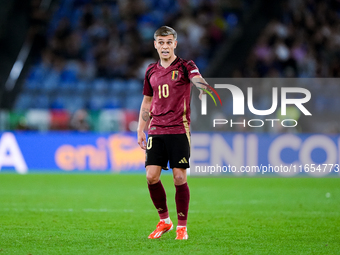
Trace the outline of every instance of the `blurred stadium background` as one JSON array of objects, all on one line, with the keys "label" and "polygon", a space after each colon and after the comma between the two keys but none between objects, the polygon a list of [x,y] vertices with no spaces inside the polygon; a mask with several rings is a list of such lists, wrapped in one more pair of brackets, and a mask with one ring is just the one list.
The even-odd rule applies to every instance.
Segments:
[{"label": "blurred stadium background", "polygon": [[[158,57],[153,47],[153,32],[164,23],[178,30],[179,46],[176,53],[183,58],[195,60],[205,78],[337,78],[340,73],[340,2],[336,0],[319,1],[315,0],[283,1],[255,0],[230,0],[226,1],[198,0],[173,1],[165,0],[132,1],[104,0],[45,0],[15,1],[5,0],[0,3],[2,12],[0,22],[0,132],[15,131],[14,137],[8,132],[2,138],[5,154],[16,141],[27,162],[19,169],[79,169],[143,170],[143,154],[134,140],[142,94],[144,73],[148,64],[157,61]],[[299,120],[299,128],[289,129],[294,133],[339,134],[340,119],[336,117],[340,111],[340,87],[335,79],[330,82],[315,82],[307,86],[313,96],[307,107],[313,114],[312,118],[301,115],[296,108],[289,117]],[[254,104],[267,110],[271,101],[270,86],[262,85],[256,88]],[[283,133],[283,129],[257,128],[256,133]],[[224,130],[246,134],[254,130],[235,127]],[[333,154],[321,152],[320,163],[334,158]],[[224,110],[228,116],[232,111],[232,100],[228,100]],[[35,141],[37,150],[43,157],[38,159],[30,148]],[[204,123],[193,124],[194,131],[201,131],[199,127],[204,127]],[[103,149],[102,161],[95,159]],[[289,162],[294,161],[294,157],[288,155]],[[194,106],[193,115],[200,108]],[[3,169],[7,166],[0,162]]]},{"label": "blurred stadium background", "polygon": [[[67,130],[108,132],[121,131],[135,131],[139,108],[142,98],[141,94],[143,77],[146,66],[158,58],[152,46],[153,31],[164,23],[173,26],[179,33],[178,55],[186,59],[193,59],[205,77],[338,77],[340,72],[340,26],[339,19],[340,3],[335,0],[321,1],[311,0],[287,1],[245,0],[213,1],[163,1],[53,0],[10,1],[2,0],[1,4],[0,57],[0,130]],[[339,131],[339,122],[333,118],[340,112],[338,96],[340,92],[339,86],[335,85],[326,90],[320,85],[311,88],[313,96],[313,122],[320,122],[324,125],[309,125],[302,131],[335,133]]]},{"label": "blurred stadium background", "polygon": [[[144,153],[136,143],[136,129],[146,66],[158,58],[153,46],[153,32],[163,24],[174,27],[179,35],[177,52],[180,57],[194,60],[206,78],[230,77],[237,78],[338,78],[340,74],[340,1],[336,0],[100,0],[0,0],[0,254],[7,254],[220,254],[339,254],[340,210],[339,178],[189,178],[191,194],[189,221],[189,239],[184,245],[174,242],[174,233],[168,234],[158,242],[150,242],[147,238],[158,219],[149,196],[144,175]],[[222,164],[274,165],[295,163],[309,166],[300,176],[327,176],[329,172],[311,172],[311,163],[339,164],[340,156],[340,86],[336,79],[326,84],[316,82],[309,86],[312,98],[307,107],[314,115],[310,118],[293,114],[302,125],[286,134],[283,130],[259,128],[253,133],[246,129],[228,129],[221,132],[200,133],[193,141],[192,151],[196,141],[198,156],[207,155],[205,163],[215,164],[212,159]],[[175,192],[171,175],[161,176],[169,198],[169,211],[175,223],[176,213],[173,199]],[[256,102],[266,108],[271,99],[268,87],[262,86],[256,89]],[[55,173],[106,173],[123,171],[140,174],[130,174],[50,174]],[[225,105],[227,114],[232,111],[230,103]],[[333,176],[340,176],[334,167]],[[30,172],[41,174],[18,175]]]}]

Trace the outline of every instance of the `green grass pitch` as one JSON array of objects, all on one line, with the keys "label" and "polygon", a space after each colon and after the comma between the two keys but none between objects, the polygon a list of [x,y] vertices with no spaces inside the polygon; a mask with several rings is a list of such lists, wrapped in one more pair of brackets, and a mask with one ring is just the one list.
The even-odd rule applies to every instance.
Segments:
[{"label": "green grass pitch", "polygon": [[[39,174],[19,175],[2,173],[0,177],[0,254],[160,254],[336,254],[340,254],[340,179],[332,178],[317,179],[311,178],[188,178],[189,186],[191,190],[191,200],[188,223],[189,240],[175,240],[175,230],[165,234],[159,240],[147,240],[149,233],[153,231],[158,221],[158,216],[149,197],[145,176],[141,174],[94,175],[90,174]],[[177,223],[174,198],[174,188],[171,175],[163,175],[162,180],[168,195],[168,206],[173,223]]]}]

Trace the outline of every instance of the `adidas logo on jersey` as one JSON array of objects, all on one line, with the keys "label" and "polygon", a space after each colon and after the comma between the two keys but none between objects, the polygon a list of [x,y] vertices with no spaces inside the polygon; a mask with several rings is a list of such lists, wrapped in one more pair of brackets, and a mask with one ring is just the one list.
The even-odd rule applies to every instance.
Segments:
[{"label": "adidas logo on jersey", "polygon": [[180,160],[179,163],[188,163],[185,157],[182,157],[184,158]]}]

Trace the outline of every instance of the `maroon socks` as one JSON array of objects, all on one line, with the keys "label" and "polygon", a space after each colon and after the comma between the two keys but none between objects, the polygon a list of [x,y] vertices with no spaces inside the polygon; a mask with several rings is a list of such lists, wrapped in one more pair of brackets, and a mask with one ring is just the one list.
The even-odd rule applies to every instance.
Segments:
[{"label": "maroon socks", "polygon": [[[186,226],[187,222],[187,217],[189,206],[190,194],[188,185],[186,183],[181,185],[175,185],[176,189],[175,201],[177,210],[178,222],[178,226]],[[157,184],[148,184],[148,186],[151,198],[159,214],[161,220],[168,218],[169,216],[166,200],[166,194],[163,186],[160,180]]]},{"label": "maroon socks", "polygon": [[148,184],[150,195],[154,205],[156,208],[159,214],[161,220],[164,219],[168,218],[169,216],[166,200],[166,194],[163,186],[160,180],[159,181],[159,182],[155,184]]},{"label": "maroon socks", "polygon": [[179,185],[175,185],[176,189],[176,193],[175,197],[177,212],[178,222],[178,226],[186,226],[187,222],[187,217],[189,206],[190,194],[188,186],[186,182],[185,184]]}]

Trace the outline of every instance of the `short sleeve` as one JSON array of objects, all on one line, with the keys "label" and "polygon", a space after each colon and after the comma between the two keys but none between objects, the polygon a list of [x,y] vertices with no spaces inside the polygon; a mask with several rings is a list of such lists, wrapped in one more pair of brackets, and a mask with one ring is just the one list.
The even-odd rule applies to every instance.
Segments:
[{"label": "short sleeve", "polygon": [[151,71],[150,67],[146,70],[143,86],[143,95],[148,96],[153,96],[153,90],[150,83],[149,77],[150,69]]},{"label": "short sleeve", "polygon": [[195,63],[191,60],[186,63],[187,72],[188,70],[188,75],[189,79],[191,79],[195,76],[197,75],[201,75],[198,68]]}]

